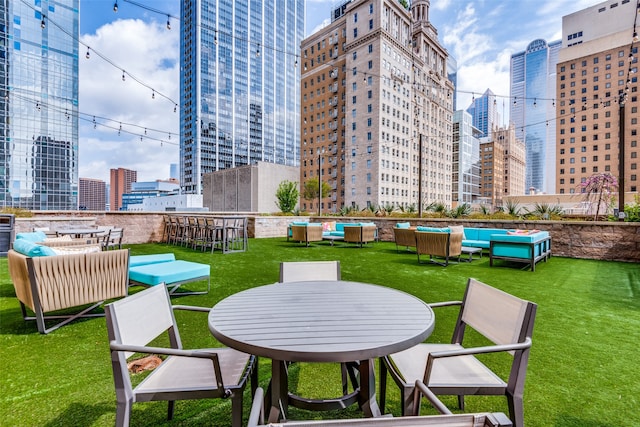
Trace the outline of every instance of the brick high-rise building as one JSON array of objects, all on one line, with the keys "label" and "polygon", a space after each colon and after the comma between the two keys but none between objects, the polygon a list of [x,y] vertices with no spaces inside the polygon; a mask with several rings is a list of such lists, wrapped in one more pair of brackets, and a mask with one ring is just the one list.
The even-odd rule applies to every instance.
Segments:
[{"label": "brick high-rise building", "polygon": [[[619,168],[620,142],[624,140],[624,191],[638,192],[638,168],[640,152],[638,145],[638,87],[637,74],[638,42],[633,40],[636,31],[637,1],[614,0],[602,3],[563,17],[563,43],[559,55],[557,89],[558,96],[557,117],[557,189],[560,194],[581,193],[581,184],[594,174],[609,173],[619,178]],[[620,135],[622,125],[625,131]],[[621,121],[623,111],[625,120]]]},{"label": "brick high-rise building", "polygon": [[79,178],[79,209],[93,210],[102,211],[106,210],[106,183],[102,180],[87,178]]},{"label": "brick high-rise building", "polygon": [[[451,206],[453,85],[447,77],[447,51],[437,42],[437,32],[428,19],[429,0],[414,1],[410,12],[395,0],[352,0],[335,9],[330,24],[302,41],[302,98],[300,163],[302,184],[315,177],[331,185],[331,194],[322,201],[322,212],[335,212],[344,207],[417,206],[436,201]],[[302,199],[301,206],[303,210],[318,211],[318,201]]]},{"label": "brick high-rise building", "polygon": [[507,127],[494,128],[492,132],[492,138],[502,146],[504,156],[503,169],[504,173],[502,178],[504,183],[502,196],[520,196],[526,193],[525,183],[526,163],[526,151],[524,143],[516,138],[515,125],[512,123]]},{"label": "brick high-rise building", "polygon": [[121,168],[110,170],[110,211],[118,211],[122,206],[122,194],[131,192],[131,184],[137,181],[137,172],[132,170]]}]

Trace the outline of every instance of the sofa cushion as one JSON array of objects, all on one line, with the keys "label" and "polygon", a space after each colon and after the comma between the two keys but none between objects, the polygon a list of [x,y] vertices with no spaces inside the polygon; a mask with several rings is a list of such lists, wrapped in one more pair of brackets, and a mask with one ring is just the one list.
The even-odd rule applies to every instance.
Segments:
[{"label": "sofa cushion", "polygon": [[397,223],[396,224],[396,228],[405,229],[411,228],[410,227],[410,222],[405,222],[399,223],[401,222]]},{"label": "sofa cushion", "polygon": [[56,255],[52,248],[44,245],[40,245],[33,242],[27,239],[22,238],[14,241],[13,248],[16,252],[20,253],[29,257],[50,256]]},{"label": "sofa cushion", "polygon": [[417,231],[430,232],[450,233],[450,229],[447,227],[442,228],[432,227],[419,226],[416,229]]},{"label": "sofa cushion", "polygon": [[73,240],[71,236],[72,235],[63,235],[65,236],[55,237],[50,237],[46,238],[41,242],[48,243],[65,242]]},{"label": "sofa cushion", "polygon": [[462,246],[467,247],[473,247],[487,249],[491,246],[489,241],[481,240],[468,239],[464,239],[463,241],[462,239]]},{"label": "sofa cushion", "polygon": [[18,233],[16,235],[16,240],[27,240],[33,242],[40,242],[44,241],[47,237],[45,233],[41,231],[36,231],[32,232],[28,232]]},{"label": "sofa cushion", "polygon": [[71,246],[54,247],[50,247],[56,255],[72,255],[92,253],[97,253],[102,251],[102,247],[98,244],[93,245]]},{"label": "sofa cushion", "polygon": [[498,235],[502,234],[506,235],[508,230],[504,229],[483,228],[479,228],[478,230],[478,234],[477,239],[478,240],[490,241],[492,236],[494,235]]}]

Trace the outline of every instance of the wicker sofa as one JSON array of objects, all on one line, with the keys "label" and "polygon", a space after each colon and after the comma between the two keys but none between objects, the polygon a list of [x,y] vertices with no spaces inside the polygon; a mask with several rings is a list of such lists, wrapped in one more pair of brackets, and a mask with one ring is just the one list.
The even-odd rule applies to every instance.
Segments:
[{"label": "wicker sofa", "polygon": [[[80,317],[90,317],[103,316],[103,313],[90,313],[106,300],[126,296],[128,289],[128,269],[129,251],[125,249],[113,251],[101,251],[99,245],[66,246],[62,249],[65,255],[56,255],[49,247],[32,242],[31,250],[21,253],[13,249],[9,250],[7,255],[9,272],[25,320],[36,320],[37,328],[40,333],[46,334]],[[44,322],[54,318],[60,322],[48,327]],[[57,312],[61,310],[65,311],[54,315],[44,313]],[[27,314],[27,308],[34,312],[33,316]]]}]

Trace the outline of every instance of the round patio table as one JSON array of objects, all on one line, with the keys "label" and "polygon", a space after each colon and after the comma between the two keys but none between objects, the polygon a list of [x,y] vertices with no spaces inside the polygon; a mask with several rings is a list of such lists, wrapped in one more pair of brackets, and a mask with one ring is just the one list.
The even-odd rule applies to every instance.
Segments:
[{"label": "round patio table", "polygon": [[[346,406],[357,401],[366,416],[379,416],[380,412],[375,395],[374,358],[398,352],[422,342],[431,334],[435,321],[433,311],[425,302],[409,294],[383,286],[347,281],[307,281],[280,283],[252,288],[227,297],[214,306],[209,315],[209,327],[214,337],[227,346],[251,354],[272,359],[272,374],[270,390],[269,422],[286,419],[288,404],[314,410],[312,403],[317,403],[317,409],[326,409],[328,404]],[[288,393],[287,361],[308,362],[344,362],[359,361],[359,387],[355,392],[336,399],[313,401]]]}]

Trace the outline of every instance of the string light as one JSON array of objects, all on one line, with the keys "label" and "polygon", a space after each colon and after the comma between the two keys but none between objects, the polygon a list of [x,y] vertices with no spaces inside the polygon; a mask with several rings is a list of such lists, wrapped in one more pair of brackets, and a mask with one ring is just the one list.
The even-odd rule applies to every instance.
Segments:
[{"label": "string light", "polygon": [[256,53],[256,57],[260,57],[260,44],[257,45]]},{"label": "string light", "polygon": [[122,123],[120,123],[118,132],[118,136],[122,135],[121,134],[122,128]]},{"label": "string light", "polygon": [[85,57],[86,59],[90,59],[90,49],[91,48],[87,47],[87,51]]},{"label": "string light", "polygon": [[155,90],[152,90],[152,99],[155,99]]},{"label": "string light", "polygon": [[45,29],[46,25],[45,20],[45,16],[43,13],[41,21],[41,28],[44,29]]},{"label": "string light", "polygon": [[170,17],[170,15],[167,15],[167,25],[166,23],[167,30],[171,30]]},{"label": "string light", "polygon": [[126,71],[122,70],[122,81],[125,81],[125,72]]},{"label": "string light", "polygon": [[536,108],[537,106],[537,98],[534,98],[533,107]]},{"label": "string light", "polygon": [[118,5],[117,0],[116,0],[113,6],[113,11],[116,12],[118,11]]},{"label": "string light", "polygon": [[97,125],[95,116],[93,116],[93,127],[95,130]]}]

